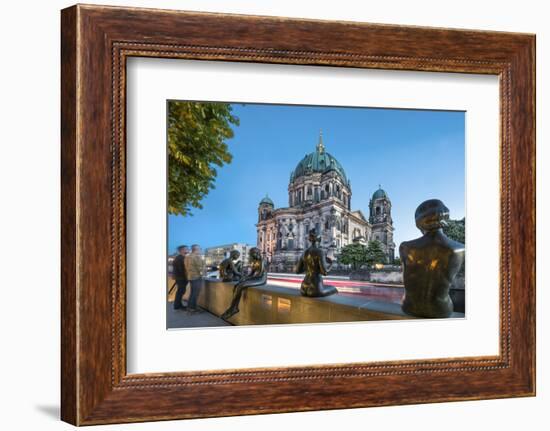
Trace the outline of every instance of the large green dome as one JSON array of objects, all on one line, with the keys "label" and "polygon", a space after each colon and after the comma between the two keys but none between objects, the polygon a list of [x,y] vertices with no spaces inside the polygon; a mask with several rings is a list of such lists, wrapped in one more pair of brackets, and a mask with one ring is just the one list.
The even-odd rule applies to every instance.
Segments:
[{"label": "large green dome", "polygon": [[326,173],[334,170],[341,178],[344,183],[348,184],[346,173],[340,163],[329,153],[325,151],[321,135],[315,151],[306,155],[297,165],[294,171],[292,172],[290,180],[293,181],[302,176],[306,176],[315,173]]}]

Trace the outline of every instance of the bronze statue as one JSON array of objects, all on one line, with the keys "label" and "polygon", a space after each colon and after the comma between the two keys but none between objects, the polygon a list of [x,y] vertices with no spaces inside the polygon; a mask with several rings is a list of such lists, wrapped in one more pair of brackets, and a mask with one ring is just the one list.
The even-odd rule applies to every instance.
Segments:
[{"label": "bronze statue", "polygon": [[247,288],[266,284],[267,278],[267,270],[266,265],[262,257],[259,248],[254,247],[249,250],[249,261],[251,269],[249,274],[241,278],[241,280],[233,287],[233,296],[232,301],[228,309],[221,316],[222,319],[228,319],[239,312],[239,308],[238,308],[242,294]]},{"label": "bronze statue", "polygon": [[403,242],[400,246],[399,252],[403,267],[403,272],[405,292],[402,308],[405,313],[419,317],[438,318],[449,317],[453,311],[453,304],[449,294],[449,290],[456,275],[460,269],[464,261],[465,248],[464,244],[452,240],[445,235],[442,229],[449,218],[449,210],[439,199],[431,199],[420,204],[415,213],[416,225],[424,235],[414,240]]},{"label": "bronze statue", "polygon": [[324,286],[322,276],[327,274],[330,270],[332,266],[332,260],[326,257],[322,249],[318,247],[319,239],[316,233],[316,229],[310,230],[308,239],[311,243],[310,247],[306,250],[300,259],[296,267],[296,273],[306,273],[301,285],[301,295],[309,297],[322,297],[331,295],[337,293],[337,289],[332,286]]},{"label": "bronze statue", "polygon": [[236,261],[240,256],[240,252],[237,250],[231,250],[229,257],[225,259],[220,263],[219,268],[219,275],[222,280],[226,282],[238,281],[242,276],[241,271],[242,266]]}]

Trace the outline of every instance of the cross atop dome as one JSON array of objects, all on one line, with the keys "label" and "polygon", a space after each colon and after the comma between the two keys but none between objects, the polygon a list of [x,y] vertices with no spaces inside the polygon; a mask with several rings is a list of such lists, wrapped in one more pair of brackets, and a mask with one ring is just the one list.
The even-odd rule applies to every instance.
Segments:
[{"label": "cross atop dome", "polygon": [[319,133],[319,139],[318,143],[316,147],[318,153],[324,153],[325,147],[323,143],[322,134],[322,130],[320,130]]}]

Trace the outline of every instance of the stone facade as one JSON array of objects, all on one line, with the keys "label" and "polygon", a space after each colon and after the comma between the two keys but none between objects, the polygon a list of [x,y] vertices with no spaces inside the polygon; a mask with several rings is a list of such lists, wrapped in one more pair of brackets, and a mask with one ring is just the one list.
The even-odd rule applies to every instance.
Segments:
[{"label": "stone facade", "polygon": [[236,250],[240,252],[240,256],[239,260],[242,261],[244,267],[248,266],[248,252],[253,246],[248,244],[240,243],[230,243],[232,244],[227,244],[209,247],[204,250],[204,255],[205,265],[208,267],[218,267],[222,260],[228,257],[232,250]]},{"label": "stone facade", "polygon": [[394,255],[395,245],[393,241],[393,221],[391,215],[391,202],[385,191],[380,188],[373,194],[369,204],[369,222],[372,234],[369,240],[379,240],[388,258],[388,262],[392,263],[394,259]]},{"label": "stone facade", "polygon": [[368,220],[361,210],[352,210],[351,201],[352,193],[351,184],[343,168],[337,160],[326,151],[321,136],[315,151],[306,155],[298,164],[291,174],[288,189],[288,207],[276,208],[269,196],[262,199],[258,207],[257,246],[270,265],[270,271],[292,271],[297,260],[309,245],[307,239],[309,230],[315,229],[321,237],[320,246],[326,250],[327,256],[336,261],[342,247],[354,242],[365,244],[369,241],[377,239],[382,243],[389,262],[393,261],[395,245],[393,241],[393,223],[391,217],[391,202],[385,191],[380,188],[374,193],[370,202],[369,215]]}]

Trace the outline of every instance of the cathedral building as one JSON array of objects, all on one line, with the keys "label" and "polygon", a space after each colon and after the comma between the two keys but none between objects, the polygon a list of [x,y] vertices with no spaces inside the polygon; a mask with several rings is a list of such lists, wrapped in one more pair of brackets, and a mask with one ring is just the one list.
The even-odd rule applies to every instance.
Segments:
[{"label": "cathedral building", "polygon": [[391,216],[391,202],[385,191],[380,188],[374,192],[370,201],[368,219],[361,210],[352,210],[352,194],[351,183],[340,163],[325,150],[321,134],[315,151],[306,155],[291,173],[288,189],[288,207],[276,209],[274,203],[267,195],[260,202],[258,209],[257,238],[257,246],[270,264],[270,271],[291,271],[304,250],[309,246],[307,238],[309,230],[314,229],[321,238],[321,247],[325,249],[328,256],[337,263],[338,255],[343,247],[354,242],[365,244],[372,240],[379,240],[390,263],[394,260],[393,224]]}]

